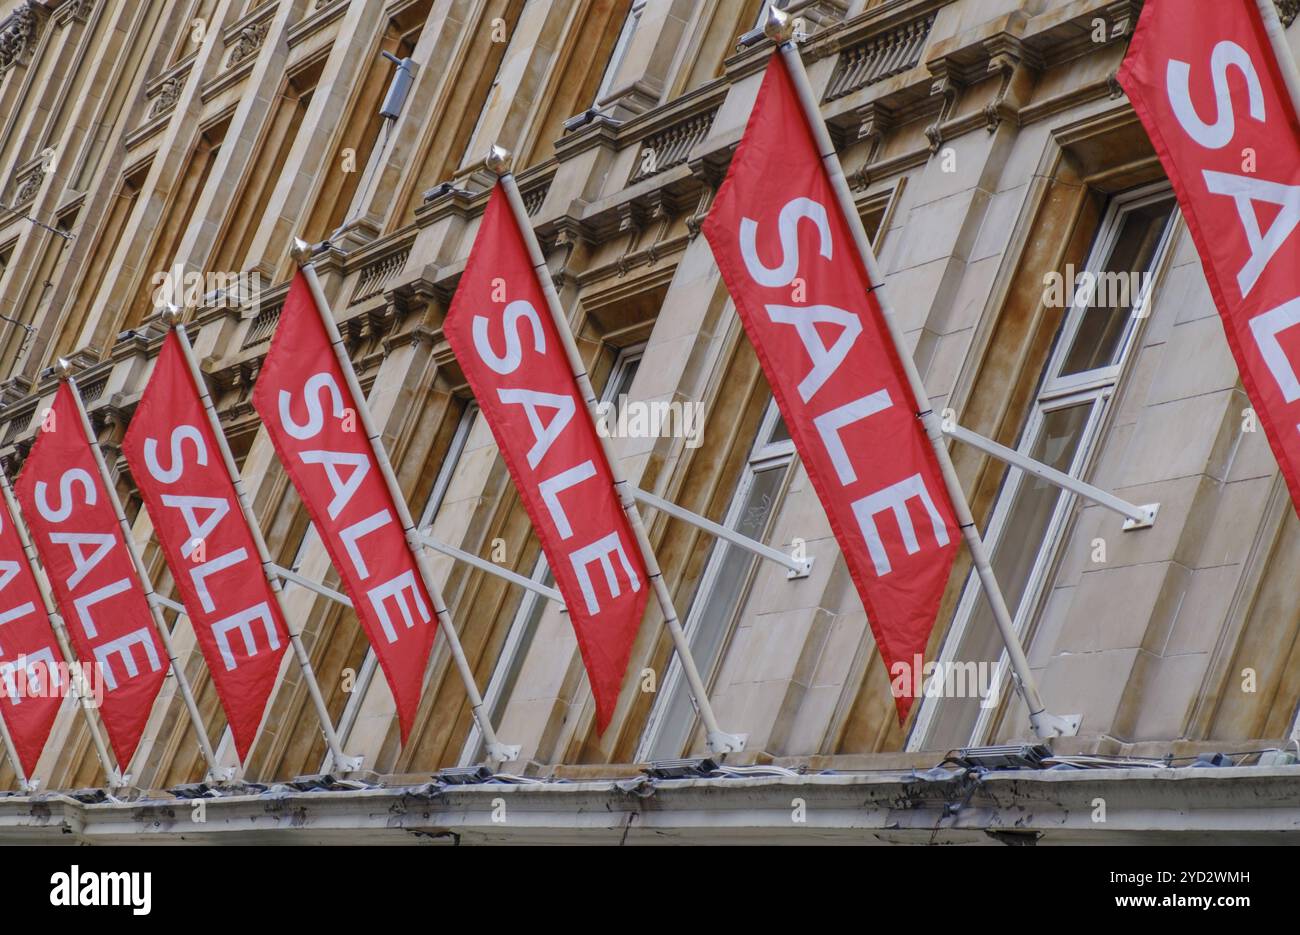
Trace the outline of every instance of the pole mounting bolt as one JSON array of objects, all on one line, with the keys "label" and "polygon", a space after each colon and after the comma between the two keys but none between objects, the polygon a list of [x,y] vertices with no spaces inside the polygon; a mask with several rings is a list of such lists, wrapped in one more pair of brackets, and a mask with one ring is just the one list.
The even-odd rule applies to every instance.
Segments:
[{"label": "pole mounting bolt", "polygon": [[490,148],[484,162],[488,170],[499,176],[507,174],[511,171],[513,157],[511,152],[503,147],[494,144]]},{"label": "pole mounting bolt", "polygon": [[768,9],[768,14],[763,27],[765,35],[779,45],[786,43],[793,38],[794,30],[794,19],[787,13],[773,5]]}]

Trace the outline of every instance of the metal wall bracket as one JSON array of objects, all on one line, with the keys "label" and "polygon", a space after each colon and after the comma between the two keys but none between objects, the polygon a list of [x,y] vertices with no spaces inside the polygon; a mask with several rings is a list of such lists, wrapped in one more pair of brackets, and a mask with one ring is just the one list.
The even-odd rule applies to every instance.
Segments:
[{"label": "metal wall bracket", "polygon": [[364,760],[364,756],[346,756],[338,760],[331,760],[328,771],[332,774],[336,773],[342,776],[346,776],[355,773],[359,772],[363,769]]},{"label": "metal wall bracket", "polygon": [[1041,739],[1050,739],[1056,737],[1077,735],[1081,725],[1082,714],[1056,715],[1043,710],[1036,715],[1031,715],[1030,720],[1036,736]]},{"label": "metal wall bracket", "polygon": [[731,734],[720,731],[710,733],[707,739],[707,744],[711,753],[719,755],[742,752],[745,748],[748,734]]},{"label": "metal wall bracket", "polygon": [[1151,527],[1155,520],[1158,504],[1138,506],[1071,475],[1031,458],[1019,452],[958,425],[943,426],[943,433],[978,449],[1002,461],[1061,488],[1075,493],[1090,501],[1124,516],[1126,520],[1123,526],[1124,531]]},{"label": "metal wall bracket", "polygon": [[1154,523],[1160,506],[1159,502],[1140,506],[1139,509],[1143,511],[1147,514],[1147,519],[1141,520],[1130,517],[1125,520],[1122,526],[1122,531],[1129,531],[1146,528],[1150,528]]},{"label": "metal wall bracket", "polygon": [[486,758],[491,763],[499,763],[512,762],[518,760],[521,749],[520,745],[510,745],[497,742],[487,745]]},{"label": "metal wall bracket", "polygon": [[787,577],[791,579],[807,577],[812,567],[812,559],[796,560],[784,552],[753,539],[647,491],[634,487],[631,492],[637,501],[696,527],[716,537],[783,566],[789,570]]}]

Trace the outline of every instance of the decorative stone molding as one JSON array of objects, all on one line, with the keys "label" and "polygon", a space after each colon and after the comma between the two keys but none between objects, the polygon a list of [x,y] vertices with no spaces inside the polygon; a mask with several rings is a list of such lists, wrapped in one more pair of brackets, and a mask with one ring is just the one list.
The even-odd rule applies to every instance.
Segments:
[{"label": "decorative stone molding", "polygon": [[45,174],[42,162],[38,160],[25,172],[20,172],[15,178],[15,192],[11,206],[18,207],[31,202],[37,194],[44,179]]},{"label": "decorative stone molding", "polygon": [[688,239],[692,241],[696,239],[701,232],[703,223],[707,216],[714,199],[715,189],[711,186],[705,186],[701,191],[699,200],[694,211],[685,221],[688,233]]},{"label": "decorative stone molding", "polygon": [[91,344],[75,350],[68,358],[73,367],[74,372],[81,373],[99,364],[104,355],[101,349]]},{"label": "decorative stone molding", "polygon": [[642,141],[628,184],[633,184],[677,166],[686,163],[692,150],[707,137],[717,111],[715,107],[703,113],[688,114],[683,118],[667,127],[652,134]]},{"label": "decorative stone molding", "polygon": [[918,64],[935,19],[935,13],[931,12],[925,16],[905,22],[869,38],[843,51],[839,57],[823,98],[824,103],[835,100],[860,89],[911,69]]},{"label": "decorative stone molding", "polygon": [[261,21],[244,26],[239,32],[234,42],[227,61],[227,70],[234,69],[241,63],[255,55],[261,48],[269,31],[269,22]]},{"label": "decorative stone molding", "polygon": [[410,253],[410,247],[381,256],[363,267],[351,300],[352,305],[371,298],[385,291],[395,276],[399,274],[405,265]]},{"label": "decorative stone molding", "polygon": [[241,350],[254,346],[270,339],[282,313],[284,303],[281,302],[264,306],[253,319],[246,332],[241,345]]},{"label": "decorative stone molding", "polygon": [[1300,0],[1275,0],[1275,5],[1283,25],[1289,27],[1300,12]]},{"label": "decorative stone molding", "polygon": [[95,7],[97,0],[70,0],[60,9],[60,13],[72,19],[81,22],[87,22],[91,12]]},{"label": "decorative stone molding", "polygon": [[842,22],[847,14],[850,5],[848,0],[793,0],[782,7],[789,14],[821,29],[828,28]]},{"label": "decorative stone molding", "polygon": [[153,119],[172,110],[180,96],[185,83],[185,75],[174,75],[167,78],[161,85],[148,113],[148,118]]},{"label": "decorative stone molding", "polygon": [[541,184],[533,186],[526,190],[521,190],[521,196],[528,216],[533,217],[540,211],[549,192],[552,179],[548,178]]},{"label": "decorative stone molding", "polygon": [[930,153],[936,153],[944,142],[943,125],[955,109],[959,90],[959,83],[955,75],[949,70],[948,64],[944,59],[930,66],[934,79],[931,86],[931,96],[943,99],[936,120],[924,129],[924,134],[928,140]]},{"label": "decorative stone molding", "polygon": [[0,383],[0,401],[6,408],[25,398],[31,393],[34,382],[21,374],[15,374],[8,379]]},{"label": "decorative stone molding", "polygon": [[1134,27],[1141,8],[1141,3],[1136,0],[1118,0],[1105,8],[1102,12],[1108,26],[1108,40],[1113,41],[1128,36]]},{"label": "decorative stone molding", "polygon": [[0,77],[13,66],[25,66],[29,62],[40,32],[41,20],[38,15],[36,5],[30,0],[25,0],[0,26]]},{"label": "decorative stone molding", "polygon": [[989,53],[988,74],[999,76],[1000,84],[994,98],[984,109],[987,130],[991,133],[995,131],[1004,119],[1017,117],[1019,108],[1013,84],[1018,74],[1023,74],[1022,62],[1023,52],[1018,41],[1004,35],[991,40],[985,45]]}]

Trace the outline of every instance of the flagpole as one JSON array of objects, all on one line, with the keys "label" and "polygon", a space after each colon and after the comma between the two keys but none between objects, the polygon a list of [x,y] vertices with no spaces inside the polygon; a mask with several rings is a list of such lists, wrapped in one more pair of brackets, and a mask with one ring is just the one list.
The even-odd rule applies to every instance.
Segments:
[{"label": "flagpole", "polygon": [[[1285,34],[1285,28],[1279,17],[1273,0],[1256,0],[1263,24],[1271,44],[1288,93],[1289,98],[1296,116],[1300,119],[1300,69]],[[1300,712],[1296,713],[1290,734],[1292,741],[1300,741]]]},{"label": "flagpole", "polygon": [[429,595],[435,605],[435,611],[468,696],[473,716],[483,738],[489,762],[509,762],[518,758],[519,746],[503,744],[498,740],[448,609],[435,580],[416,527],[379,433],[374,426],[365,394],[361,387],[311,261],[311,246],[296,238],[292,254],[298,264],[311,291],[317,311],[358,410],[357,415],[370,443],[399,519],[408,545]]},{"label": "flagpole", "polygon": [[[1077,734],[1078,718],[1062,717],[1047,712],[1003,594],[993,574],[989,554],[980,535],[944,441],[941,420],[929,405],[929,398],[884,289],[875,290],[884,319],[907,376],[916,404],[926,408],[918,414],[936,455],[950,499],[1009,658],[1017,687],[1027,707],[1032,728],[1040,739]],[[763,30],[776,44],[786,64],[839,205],[871,282],[878,288],[886,281],[879,269],[833,143],[826,128],[793,37],[794,18],[772,6]]]},{"label": "flagpole", "polygon": [[3,741],[3,746],[13,766],[21,792],[34,792],[38,787],[39,783],[30,781],[23,767],[11,735],[6,721],[0,715],[0,737]]},{"label": "flagpole", "polygon": [[[613,478],[614,488],[634,534],[656,597],[706,733],[709,751],[718,755],[744,750],[746,735],[729,734],[721,730],[708,697],[707,688],[694,661],[690,647],[639,512],[634,491],[615,460],[609,438],[596,432]],[[501,147],[493,146],[487,158],[487,168],[497,175],[505,193],[517,227],[527,247],[537,280],[545,296],[550,315],[563,343],[571,370],[590,417],[594,422],[599,420],[598,402],[525,207],[511,168],[511,154]]]},{"label": "flagpole", "polygon": [[229,477],[234,487],[243,518],[252,535],[264,573],[288,630],[295,657],[306,683],[332,758],[331,768],[347,773],[361,769],[362,758],[346,756],[332,721],[309,656],[302,641],[301,629],[295,626],[284,603],[283,588],[257,520],[213,403],[196,360],[177,306],[169,306],[162,314],[163,321],[174,329],[191,377],[202,403]]},{"label": "flagpole", "polygon": [[129,525],[104,458],[96,440],[90,421],[70,366],[66,360],[60,359],[57,369],[61,378],[66,381],[71,391],[87,441],[92,451],[103,483],[115,512],[126,547],[132,559],[158,633],[168,658],[208,768],[208,778],[215,780],[230,778],[232,771],[219,768],[215,753],[203,724],[190,684],[180,664],[156,595],[141,556],[135,546]]},{"label": "flagpole", "polygon": [[1300,118],[1300,73],[1293,53],[1285,35],[1285,29],[1278,15],[1273,0],[1255,0],[1267,34],[1271,44],[1291,102],[1296,113]]},{"label": "flagpole", "polygon": [[90,694],[84,686],[85,673],[74,657],[64,622],[53,601],[51,589],[43,568],[39,563],[33,544],[20,511],[6,472],[0,466],[0,489],[24,551],[29,566],[35,578],[42,602],[69,673],[69,687],[76,703],[82,709],[96,753],[110,788],[116,788],[127,782],[121,771],[114,764],[90,703]]}]

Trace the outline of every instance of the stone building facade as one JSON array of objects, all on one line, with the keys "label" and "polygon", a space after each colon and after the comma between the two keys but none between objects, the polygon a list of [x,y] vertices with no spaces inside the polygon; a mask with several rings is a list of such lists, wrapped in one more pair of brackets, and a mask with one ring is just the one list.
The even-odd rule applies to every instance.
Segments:
[{"label": "stone building facade", "polygon": [[[548,573],[518,496],[440,329],[491,185],[481,160],[493,142],[511,149],[526,204],[596,385],[613,403],[698,403],[703,435],[614,438],[624,472],[643,489],[815,562],[803,579],[651,509],[646,521],[724,729],[749,735],[734,763],[851,770],[934,766],[950,749],[1031,738],[964,551],[954,568],[930,645],[932,657],[988,677],[987,697],[925,697],[901,726],[864,612],[699,229],[749,114],[771,43],[737,45],[762,20],[762,0],[9,0],[0,32],[0,455],[16,475],[55,385],[46,371],[59,356],[72,360],[157,589],[173,589],[119,448],[162,338],[155,293],[164,275],[192,284],[188,327],[276,562],[315,582],[339,583],[249,401],[293,271],[291,238],[330,242],[317,267],[411,507],[442,541],[544,582]],[[1140,0],[790,0],[807,66],[934,406],[958,423],[1141,504],[1160,503],[1154,527],[1125,533],[1122,518],[955,442],[951,448],[1050,711],[1082,715],[1078,736],[1058,740],[1057,753],[1158,757],[1285,747],[1300,694],[1300,525],[1262,431],[1257,431],[1195,252],[1153,151],[1115,80]],[[523,748],[509,772],[538,777],[634,776],[636,763],[703,753],[703,740],[658,612],[648,610],[612,726],[600,735],[572,629],[558,605],[441,554],[435,564],[499,737]],[[347,749],[380,777],[418,776],[482,759],[465,693],[440,639],[410,741],[401,747],[391,698],[350,610],[293,584],[287,592]],[[263,782],[321,772],[327,753],[300,673],[287,663],[246,777]],[[136,787],[158,790],[201,779],[205,768],[173,679],[168,678],[131,771]],[[103,785],[84,723],[69,704],[37,771],[49,789]],[[174,636],[214,745],[234,763],[222,714],[187,619],[173,616]],[[1123,294],[1051,299],[1049,282],[1090,270]],[[395,67],[382,53],[411,61],[411,89],[395,116],[379,114]]]}]

